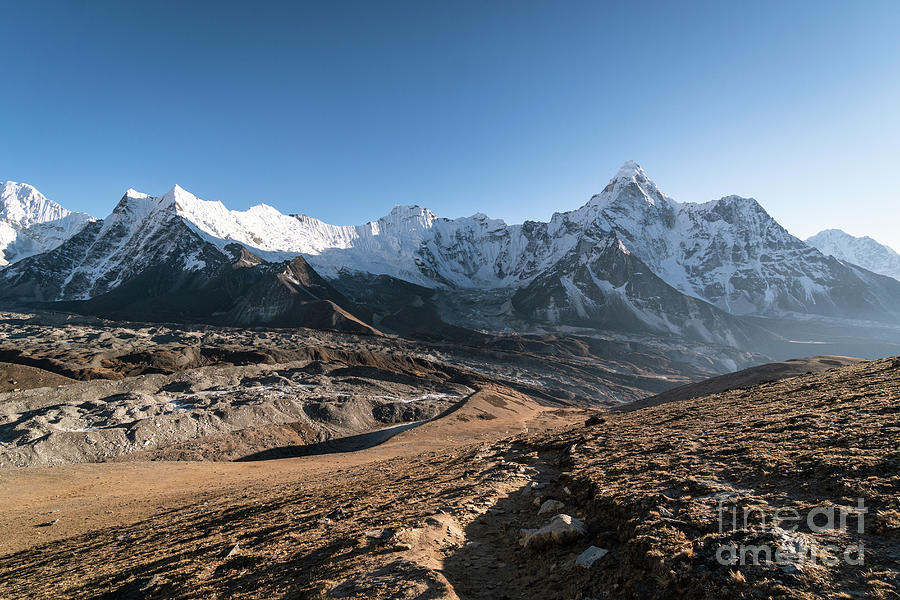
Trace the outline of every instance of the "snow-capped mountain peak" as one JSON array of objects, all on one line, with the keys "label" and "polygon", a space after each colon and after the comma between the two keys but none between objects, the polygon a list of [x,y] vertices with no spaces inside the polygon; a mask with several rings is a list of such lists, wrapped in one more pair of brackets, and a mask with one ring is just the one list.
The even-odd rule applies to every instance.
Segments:
[{"label": "snow-capped mountain peak", "polygon": [[733,226],[751,227],[756,233],[768,226],[781,227],[754,198],[748,198],[736,195],[731,195],[703,203],[686,203],[679,205],[679,212],[683,214],[690,214],[697,218],[702,218],[707,221],[721,221]]},{"label": "snow-capped mountain peak", "polygon": [[837,259],[858,265],[870,271],[900,280],[900,255],[891,248],[878,242],[870,237],[856,237],[837,229],[827,229],[807,239],[806,242],[819,250],[824,254],[833,256]]},{"label": "snow-capped mountain peak", "polygon": [[437,219],[436,215],[428,209],[415,205],[396,205],[387,215],[376,222],[379,226],[380,231],[390,231],[395,233],[408,232],[420,232],[430,229]]},{"label": "snow-capped mountain peak", "polygon": [[647,179],[646,174],[637,162],[632,160],[629,160],[624,162],[613,179],[628,178],[640,178]]},{"label": "snow-capped mountain peak", "polygon": [[[325,278],[338,279],[345,273],[385,275],[435,289],[462,288],[502,294],[528,287],[529,306],[552,299],[553,305],[534,314],[561,315],[566,299],[581,303],[583,316],[594,314],[587,302],[625,294],[631,310],[676,293],[704,301],[733,314],[775,315],[805,313],[882,319],[897,312],[889,301],[893,292],[838,262],[790,235],[752,198],[729,196],[700,204],[675,202],[665,195],[637,163],[630,161],[623,165],[605,188],[579,209],[555,214],[549,223],[531,221],[514,226],[482,214],[448,220],[419,205],[396,206],[380,219],[356,226],[332,225],[302,214],[287,215],[264,203],[243,211],[229,210],[222,202],[203,200],[177,185],[161,196],[152,197],[129,189],[108,218],[60,253],[58,280],[46,293],[47,298],[87,298],[111,290],[155,261],[194,273],[228,258],[228,246],[237,243],[262,260],[274,262],[302,257]],[[7,272],[7,279],[26,281],[29,265]],[[84,258],[74,275],[70,264],[76,249]],[[642,313],[640,319],[655,321],[662,317]]]},{"label": "snow-capped mountain peak", "polygon": [[176,211],[190,213],[197,211],[218,211],[227,210],[221,202],[217,201],[206,201],[199,198],[176,183],[172,188],[159,198],[158,204],[162,206],[175,206]]},{"label": "snow-capped mountain peak", "polygon": [[138,191],[130,187],[125,193],[125,197],[138,199],[142,199],[149,198],[149,195]]},{"label": "snow-capped mountain peak", "polygon": [[587,205],[602,209],[618,200],[628,199],[632,203],[642,202],[654,207],[660,205],[667,207],[675,202],[663,194],[659,188],[646,174],[639,164],[633,161],[627,161],[610,181],[601,193],[592,197]]},{"label": "snow-capped mountain peak", "polygon": [[10,181],[0,183],[0,266],[55,248],[79,231],[93,218],[84,213],[73,213],[47,198],[31,185]]},{"label": "snow-capped mountain peak", "polygon": [[58,220],[72,213],[55,202],[48,199],[30,184],[7,181],[0,188],[0,220],[23,228],[35,224]]},{"label": "snow-capped mountain peak", "polygon": [[638,163],[630,159],[624,163],[610,180],[607,187],[622,186],[630,184],[655,186]]}]

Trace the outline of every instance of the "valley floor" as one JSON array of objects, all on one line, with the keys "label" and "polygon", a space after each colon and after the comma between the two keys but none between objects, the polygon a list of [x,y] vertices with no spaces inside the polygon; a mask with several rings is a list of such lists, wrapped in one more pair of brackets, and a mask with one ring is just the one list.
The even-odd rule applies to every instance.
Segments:
[{"label": "valley floor", "polygon": [[[4,546],[0,550],[0,597],[5,598],[503,598],[897,598],[900,581],[900,409],[900,360],[881,360],[632,411],[595,413],[541,406],[523,394],[501,386],[484,386],[450,413],[360,452],[242,463],[116,463],[5,470],[0,495]],[[770,524],[780,508],[803,514],[835,507],[848,510],[850,527],[816,530],[803,523],[797,532]],[[781,550],[781,559],[722,565],[720,549],[734,544]],[[864,545],[864,565],[854,564],[838,551],[838,561],[827,561],[829,547],[847,549]],[[750,509],[748,522],[735,527],[719,518],[720,509]],[[591,546],[609,551],[589,567],[576,564]],[[861,497],[866,507],[862,532],[850,510]],[[554,522],[555,533],[534,532]]]}]

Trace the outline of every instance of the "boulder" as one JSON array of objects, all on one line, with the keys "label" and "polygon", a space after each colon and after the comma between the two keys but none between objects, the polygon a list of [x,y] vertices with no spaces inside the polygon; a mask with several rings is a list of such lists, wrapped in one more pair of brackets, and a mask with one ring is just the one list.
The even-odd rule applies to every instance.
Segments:
[{"label": "boulder", "polygon": [[520,543],[524,548],[537,549],[552,545],[564,545],[574,542],[587,534],[587,526],[579,520],[565,514],[557,514],[547,524],[539,529],[521,529]]},{"label": "boulder", "polygon": [[542,503],[538,512],[539,515],[544,514],[553,513],[557,513],[566,506],[564,503],[558,500],[554,499],[549,499]]}]

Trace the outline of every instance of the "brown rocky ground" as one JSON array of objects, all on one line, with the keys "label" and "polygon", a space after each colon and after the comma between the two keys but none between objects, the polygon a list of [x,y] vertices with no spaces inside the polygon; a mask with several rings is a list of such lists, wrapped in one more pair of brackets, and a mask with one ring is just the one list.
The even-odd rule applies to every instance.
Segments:
[{"label": "brown rocky ground", "polygon": [[763,364],[739,371],[676,387],[658,394],[622,405],[617,410],[629,411],[654,406],[671,401],[691,399],[741,388],[747,388],[796,376],[818,373],[838,367],[848,366],[862,361],[864,359],[842,356],[825,355]]},{"label": "brown rocky ground", "polygon": [[0,362],[0,393],[56,386],[72,383],[73,379],[42,369],[23,365]]},{"label": "brown rocky ground", "polygon": [[[0,488],[0,597],[9,598],[562,598],[897,598],[900,581],[900,419],[900,359],[876,361],[629,412],[597,412],[582,426],[586,414],[541,406],[520,392],[498,385],[485,386],[449,414],[363,451],[241,463],[114,463],[6,470]],[[815,508],[854,507],[860,497],[867,507],[862,533],[856,531],[857,515],[850,515],[848,530],[772,527],[778,509],[794,509],[803,517]],[[781,550],[782,557],[757,564],[720,564],[716,552],[732,543]],[[584,522],[584,529],[557,530],[560,543],[538,532],[524,549],[520,542],[559,512]],[[826,543],[841,549],[864,544],[864,564],[855,566],[825,547]],[[751,509],[747,523],[720,525],[719,508]],[[576,558],[591,545],[609,551],[589,568],[576,565]]]},{"label": "brown rocky ground", "polygon": [[766,361],[763,356],[722,347],[686,346],[668,339],[562,335],[558,334],[534,335],[481,336],[476,343],[420,342],[396,338],[304,329],[241,328],[117,322],[63,313],[17,313],[0,311],[0,362],[38,368],[76,381],[113,380],[152,374],[170,375],[188,370],[207,367],[224,368],[314,361],[339,361],[351,365],[392,368],[417,365],[425,362],[449,365],[503,381],[506,385],[540,397],[581,405],[614,404],[639,399],[679,385]]}]

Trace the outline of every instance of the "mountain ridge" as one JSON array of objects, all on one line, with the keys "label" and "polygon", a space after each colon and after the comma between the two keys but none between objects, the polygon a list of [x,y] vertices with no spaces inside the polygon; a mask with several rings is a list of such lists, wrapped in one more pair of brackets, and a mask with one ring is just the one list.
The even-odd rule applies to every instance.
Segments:
[{"label": "mountain ridge", "polygon": [[94,219],[85,213],[74,213],[47,198],[31,185],[12,181],[0,182],[0,267],[52,249],[58,246]]},{"label": "mountain ridge", "polygon": [[[549,331],[575,329],[640,332],[758,350],[777,336],[739,318],[744,316],[849,318],[900,324],[900,282],[827,256],[790,234],[754,199],[731,195],[705,203],[680,203],[667,196],[634,161],[628,161],[601,191],[576,210],[555,213],[548,222],[530,221],[512,226],[481,213],[456,219],[441,218],[421,206],[397,206],[379,220],[356,226],[334,226],[305,215],[287,215],[264,203],[243,211],[231,211],[221,202],[203,200],[177,185],[159,197],[129,189],[106,219],[90,223],[56,249],[22,260],[0,271],[4,287],[0,298],[42,302],[86,302],[102,297],[131,282],[152,279],[182,285],[189,280],[213,281],[231,262],[235,243],[261,263],[280,265],[301,257],[306,268],[334,283],[352,273],[387,277],[438,291],[426,299],[416,292],[407,299],[439,329],[465,324],[477,330]],[[365,296],[364,279],[352,278],[340,288],[350,293],[335,304],[350,314],[368,313],[368,309],[346,306]],[[464,316],[449,297],[464,292],[483,297]],[[382,311],[392,322],[401,323],[403,305]],[[493,301],[491,316],[484,310]]]},{"label": "mountain ridge", "polygon": [[900,255],[890,247],[867,236],[859,237],[850,235],[839,229],[826,229],[807,239],[806,242],[819,250],[824,254],[833,256],[839,260],[855,264],[873,272],[900,280]]},{"label": "mountain ridge", "polygon": [[[522,286],[560,261],[583,238],[616,231],[627,247],[673,288],[735,314],[808,313],[835,315],[847,311],[829,298],[831,289],[855,278],[852,271],[829,260],[780,226],[755,199],[729,196],[703,203],[679,203],[666,196],[636,162],[628,161],[602,191],[576,210],[554,214],[549,222],[528,221],[514,226],[482,214],[447,220],[420,206],[397,206],[379,220],[356,226],[333,226],[308,216],[287,216],[264,204],[242,211],[230,211],[221,203],[204,201],[176,186],[180,213],[201,236],[221,247],[234,240],[268,260],[283,260],[301,253],[324,276],[334,279],[342,269],[390,276],[428,287],[496,288]],[[801,266],[800,274],[785,272],[779,265],[787,260]],[[872,305],[866,298],[854,298],[853,304]],[[883,311],[872,309],[868,317]],[[900,313],[888,316],[893,322]]]}]

